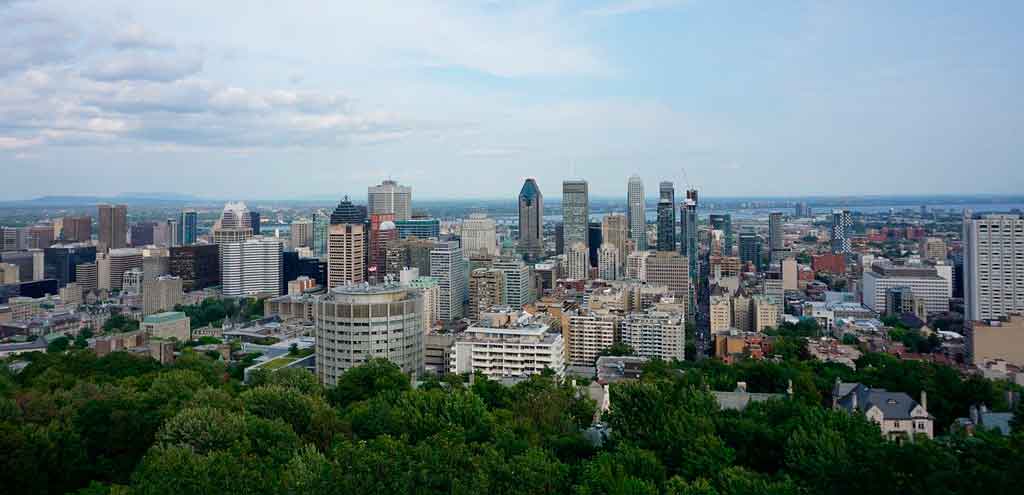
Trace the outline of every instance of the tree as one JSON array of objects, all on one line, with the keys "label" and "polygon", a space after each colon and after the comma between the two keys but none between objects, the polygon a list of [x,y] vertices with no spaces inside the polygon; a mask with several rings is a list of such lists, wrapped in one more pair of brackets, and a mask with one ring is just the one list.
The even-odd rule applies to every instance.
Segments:
[{"label": "tree", "polygon": [[50,342],[47,346],[47,353],[62,353],[66,351],[70,346],[70,340],[67,336],[62,336],[57,338]]},{"label": "tree", "polygon": [[327,390],[327,401],[337,407],[345,407],[353,403],[365,400],[385,392],[398,392],[410,389],[410,379],[396,365],[385,359],[375,358],[349,370],[338,379],[336,386]]}]

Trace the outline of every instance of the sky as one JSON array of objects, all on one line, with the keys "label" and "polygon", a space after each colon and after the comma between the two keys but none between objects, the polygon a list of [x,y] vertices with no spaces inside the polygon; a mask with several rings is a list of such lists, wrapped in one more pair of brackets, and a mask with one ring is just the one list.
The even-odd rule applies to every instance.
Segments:
[{"label": "sky", "polygon": [[0,201],[48,195],[112,195],[128,192],[173,192],[211,198],[365,197],[366,187],[389,177],[413,187],[414,198],[513,198],[525,177],[536,177],[544,195],[559,196],[562,179],[587,178],[593,196],[625,196],[627,176],[640,174],[651,197],[662,179],[699,188],[704,196],[1024,193],[1024,56],[1024,1],[778,1],[625,0],[585,1],[304,1],[0,0]]}]

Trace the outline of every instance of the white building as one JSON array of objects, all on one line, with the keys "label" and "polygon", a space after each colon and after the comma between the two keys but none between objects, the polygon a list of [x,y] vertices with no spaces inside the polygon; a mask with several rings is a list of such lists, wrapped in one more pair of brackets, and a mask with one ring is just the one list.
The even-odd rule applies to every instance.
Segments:
[{"label": "white building", "polygon": [[614,245],[607,243],[603,243],[598,252],[598,277],[604,280],[617,280],[620,272],[621,274],[620,255],[618,250]]},{"label": "white building", "polygon": [[1019,214],[989,214],[985,215],[965,215],[964,222],[963,245],[964,250],[963,271],[965,307],[965,320],[996,320],[1015,312],[1024,311],[1024,218]]},{"label": "white building", "polygon": [[876,312],[885,313],[885,298],[886,290],[898,287],[909,287],[915,298],[924,301],[928,314],[948,311],[951,286],[947,280],[939,276],[934,266],[924,265],[907,265],[903,266],[877,262],[872,265],[870,270],[865,270],[862,279],[862,297],[864,305]]},{"label": "white building", "polygon": [[666,361],[677,360],[681,361],[685,359],[685,315],[680,313],[673,313],[655,310],[649,310],[642,313],[632,313],[627,315],[621,324],[621,337],[622,343],[630,346],[638,356],[650,358],[658,358]]},{"label": "white building", "polygon": [[568,348],[569,361],[572,366],[594,366],[599,352],[615,344],[615,336],[620,324],[620,318],[608,312],[581,311],[569,316]]},{"label": "white building", "polygon": [[630,237],[634,242],[637,251],[643,251],[647,249],[647,240],[644,187],[642,179],[637,175],[629,177],[627,187],[628,218]]},{"label": "white building", "polygon": [[565,368],[563,339],[561,334],[552,331],[546,321],[522,312],[516,312],[506,309],[498,312],[485,313],[481,320],[458,335],[449,355],[449,372],[454,373],[482,373],[492,379],[509,378],[520,378],[542,373],[546,368],[563,377]]},{"label": "white building", "polygon": [[276,238],[257,236],[242,242],[233,242],[220,245],[222,292],[225,297],[242,297],[254,295],[262,295],[279,296],[282,291],[282,245]]},{"label": "white building", "polygon": [[566,265],[565,274],[566,278],[578,280],[587,280],[590,268],[589,257],[589,252],[586,245],[579,243],[575,243],[566,253]]},{"label": "white building", "polygon": [[629,254],[626,259],[626,278],[637,280],[643,282],[647,282],[647,260],[651,254],[651,251],[635,251]]},{"label": "white building", "polygon": [[447,321],[456,320],[464,317],[465,303],[467,299],[468,271],[468,265],[457,242],[449,241],[439,243],[438,247],[430,251],[430,264],[431,276],[438,278],[439,290],[439,315],[441,320]]},{"label": "white building", "polygon": [[498,255],[498,249],[496,233],[496,221],[485,214],[475,213],[470,215],[468,219],[463,220],[461,232],[461,243],[464,254],[469,257],[493,257]]},{"label": "white building", "polygon": [[520,308],[524,305],[533,303],[536,299],[531,281],[531,272],[530,267],[520,260],[511,258],[502,258],[494,261],[492,268],[503,272],[504,276],[504,288],[503,288],[505,304],[514,308]]},{"label": "white building", "polygon": [[411,187],[398,185],[398,183],[392,180],[386,180],[377,186],[372,186],[368,188],[368,204],[369,214],[395,214],[395,221],[406,221],[411,219]]}]

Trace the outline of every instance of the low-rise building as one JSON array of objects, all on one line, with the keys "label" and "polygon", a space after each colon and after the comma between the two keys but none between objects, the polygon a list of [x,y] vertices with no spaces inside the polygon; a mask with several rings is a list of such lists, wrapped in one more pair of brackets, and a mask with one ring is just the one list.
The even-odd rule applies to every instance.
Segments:
[{"label": "low-rise building", "polygon": [[971,363],[977,366],[988,361],[1002,360],[1012,365],[1024,367],[1024,315],[1018,314],[1012,314],[1002,319],[990,321],[969,321],[965,326],[965,338],[967,346],[967,353]]},{"label": "low-rise building", "polygon": [[682,362],[685,358],[685,314],[653,310],[648,310],[641,313],[629,313],[621,323],[621,342],[631,347],[637,356],[649,358],[656,358],[666,361],[678,360]]},{"label": "low-rise building", "polygon": [[151,315],[144,318],[142,322],[142,328],[149,337],[159,339],[176,339],[179,341],[186,341],[190,339],[190,319],[184,312],[165,312]]},{"label": "low-rise building", "polygon": [[536,317],[524,312],[515,312],[507,310],[485,313],[478,322],[456,336],[449,358],[449,373],[481,373],[493,379],[518,378],[541,373],[547,368],[559,376],[563,376],[565,371],[563,336],[552,330],[544,318]]},{"label": "low-rise building", "polygon": [[928,413],[926,393],[922,390],[920,404],[907,394],[900,392],[890,392],[884,389],[874,388],[858,383],[843,383],[837,379],[833,392],[833,408],[845,410],[851,413],[862,414],[869,420],[879,425],[885,438],[896,441],[912,441],[916,435],[923,435],[930,439],[934,437],[933,428],[934,418]]}]

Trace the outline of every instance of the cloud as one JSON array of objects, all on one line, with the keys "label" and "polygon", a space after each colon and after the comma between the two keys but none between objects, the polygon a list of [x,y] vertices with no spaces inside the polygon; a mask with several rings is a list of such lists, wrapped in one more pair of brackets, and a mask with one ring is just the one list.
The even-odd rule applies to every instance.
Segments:
[{"label": "cloud", "polygon": [[100,60],[83,70],[83,75],[92,79],[102,81],[129,81],[133,80],[152,81],[174,81],[199,72],[203,69],[203,61],[200,57],[188,56],[164,56],[138,52],[117,54]]},{"label": "cloud", "polygon": [[610,3],[584,11],[584,15],[590,16],[605,17],[617,16],[678,7],[688,3],[688,0],[625,0]]},{"label": "cloud", "polygon": [[160,38],[148,31],[139,24],[133,23],[124,27],[114,35],[112,42],[113,46],[120,49],[144,49],[163,50],[173,48],[174,44]]}]

